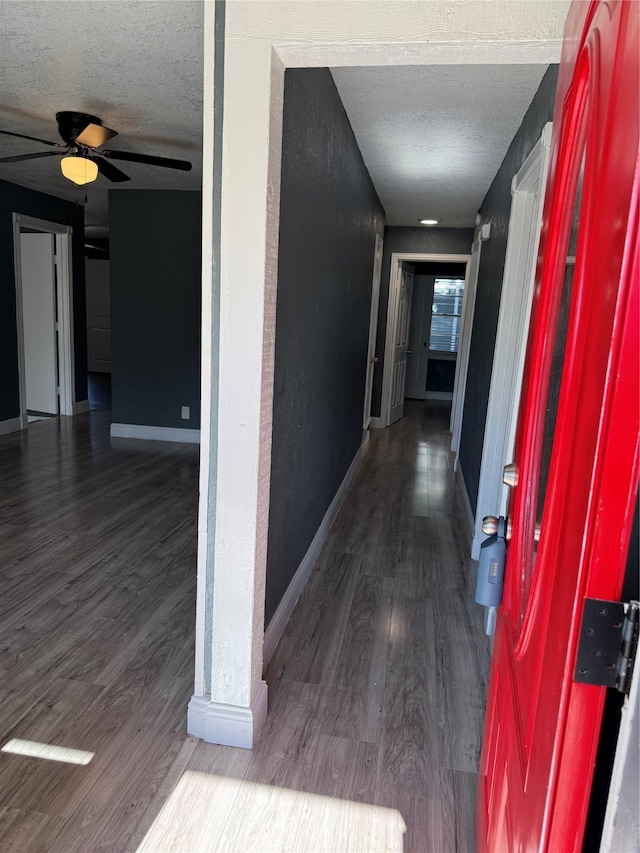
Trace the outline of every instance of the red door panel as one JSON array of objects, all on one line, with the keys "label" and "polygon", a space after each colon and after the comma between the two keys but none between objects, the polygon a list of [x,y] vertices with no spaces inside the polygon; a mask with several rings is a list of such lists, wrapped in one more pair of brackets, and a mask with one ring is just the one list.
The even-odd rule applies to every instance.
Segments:
[{"label": "red door panel", "polygon": [[566,25],[554,121],[554,136],[515,453],[519,481],[509,497],[512,535],[508,548],[503,601],[498,614],[478,790],[477,843],[478,851],[580,851],[606,689],[572,682],[584,598],[617,599],[621,586],[638,482],[639,381],[638,148],[639,60],[638,0],[579,0],[572,5]]}]

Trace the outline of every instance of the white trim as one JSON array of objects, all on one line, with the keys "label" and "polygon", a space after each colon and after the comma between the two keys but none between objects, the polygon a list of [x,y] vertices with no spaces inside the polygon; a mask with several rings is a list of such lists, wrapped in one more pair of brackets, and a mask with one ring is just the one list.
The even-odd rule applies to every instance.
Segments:
[{"label": "white trim", "polygon": [[465,287],[463,301],[461,321],[461,328],[454,380],[453,398],[450,421],[451,443],[450,448],[456,455],[453,469],[457,470],[464,403],[475,306],[481,247],[483,241],[489,238],[490,228],[484,226],[479,229],[472,246],[472,250],[465,276]]},{"label": "white trim", "polygon": [[283,633],[323,547],[331,527],[337,516],[346,496],[348,489],[361,467],[369,441],[369,434],[365,433],[365,437],[331,503],[306,553],[265,631],[263,659],[264,667],[268,664],[281,638]]},{"label": "white trim", "polygon": [[21,417],[15,417],[17,418],[7,419],[0,421],[0,435],[4,435],[16,432],[26,428]]},{"label": "white trim", "polygon": [[511,208],[501,296],[479,479],[474,536],[472,546],[472,557],[478,560],[484,535],[482,531],[482,518],[487,515],[505,515],[509,490],[502,483],[503,466],[509,461],[513,451],[519,401],[534,283],[548,168],[552,126],[548,122],[540,138],[513,179]]},{"label": "white trim", "polygon": [[218,335],[219,317],[213,318],[214,258],[214,155],[217,151],[215,135],[214,111],[221,108],[215,102],[215,32],[218,4],[205,1],[203,31],[204,41],[203,124],[202,250],[201,268],[202,284],[201,327],[201,437],[199,483],[195,642],[194,696],[204,696],[208,689],[207,667],[211,641],[207,615],[210,610],[209,570],[215,538],[215,443],[211,441],[212,424],[216,424],[217,400],[214,404],[217,381],[213,366]]},{"label": "white trim", "polygon": [[427,389],[425,399],[428,400],[432,400],[451,401],[453,398],[453,392],[448,392],[428,391]]},{"label": "white trim", "polygon": [[79,401],[73,403],[73,415],[77,415],[85,413],[90,411],[90,401],[87,399]]},{"label": "white trim", "polygon": [[365,379],[365,396],[363,418],[363,429],[367,429],[370,425],[371,419],[371,409],[373,385],[376,359],[375,355],[381,276],[384,243],[381,236],[376,233],[375,238],[375,246],[371,297],[370,320],[369,338]]},{"label": "white trim", "polygon": [[195,429],[191,429],[120,423],[112,423],[110,429],[110,435],[114,438],[127,438],[187,443],[200,443],[200,430]]},{"label": "white trim", "polygon": [[25,427],[27,423],[23,314],[22,301],[20,226],[55,235],[55,254],[57,270],[58,352],[59,386],[59,415],[72,415],[75,396],[74,343],[73,328],[73,300],[72,227],[14,212],[12,216],[13,222],[14,266],[18,352],[20,411]]},{"label": "white trim", "polygon": [[189,703],[187,715],[187,729],[189,734],[208,742],[228,746],[251,749],[266,720],[268,701],[268,692],[266,683],[260,681],[260,686],[254,693],[254,699],[252,707],[237,706],[216,702],[200,696],[193,696]]},{"label": "white trim", "polygon": [[382,417],[371,417],[369,424],[369,429],[380,429],[386,427],[386,423]]},{"label": "white trim", "polygon": [[463,474],[461,466],[458,462],[455,472],[456,485],[463,511],[466,531],[469,545],[471,545],[474,529],[474,515],[471,506]]},{"label": "white trim", "polygon": [[391,401],[391,388],[393,372],[393,342],[395,338],[397,321],[397,313],[401,281],[401,263],[406,262],[422,262],[463,263],[467,265],[467,271],[471,254],[448,254],[395,252],[391,254],[385,342],[380,418],[384,427],[389,426]]}]

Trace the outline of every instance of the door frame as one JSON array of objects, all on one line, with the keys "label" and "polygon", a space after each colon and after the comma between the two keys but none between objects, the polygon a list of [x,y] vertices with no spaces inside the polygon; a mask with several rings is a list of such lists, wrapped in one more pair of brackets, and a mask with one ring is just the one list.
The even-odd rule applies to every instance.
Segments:
[{"label": "door frame", "polygon": [[[389,426],[391,399],[391,391],[393,368],[393,342],[396,333],[398,318],[398,308],[401,280],[401,262],[418,263],[426,262],[459,263],[465,263],[465,296],[463,302],[463,313],[467,297],[467,279],[471,254],[445,254],[393,252],[391,256],[384,357],[383,378],[381,405],[380,426],[385,427]],[[452,408],[456,401],[455,388]],[[464,340],[461,335],[460,350]]]},{"label": "door frame", "polygon": [[503,280],[484,436],[471,557],[479,560],[481,542],[486,537],[482,532],[482,518],[487,515],[505,515],[509,489],[503,484],[503,469],[513,450],[535,276],[550,155],[552,123],[547,122],[539,139],[512,181],[512,200]]},{"label": "door frame", "polygon": [[371,423],[371,409],[374,373],[377,360],[375,354],[379,308],[379,300],[384,243],[380,234],[376,234],[375,243],[370,320],[367,365],[365,377],[365,393],[363,419],[363,430],[367,430]]},{"label": "door frame", "polygon": [[26,227],[40,232],[53,234],[57,238],[54,259],[56,265],[58,326],[57,331],[59,391],[59,415],[73,415],[75,394],[74,345],[73,337],[72,248],[72,227],[14,212],[12,216],[13,224],[14,270],[18,351],[20,418],[20,429],[26,429],[28,425],[26,394],[24,336],[21,263],[20,227]]}]

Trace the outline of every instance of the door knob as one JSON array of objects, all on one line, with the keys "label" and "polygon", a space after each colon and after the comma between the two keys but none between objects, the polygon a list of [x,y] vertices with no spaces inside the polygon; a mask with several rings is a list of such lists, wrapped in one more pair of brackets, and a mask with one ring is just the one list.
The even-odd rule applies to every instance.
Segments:
[{"label": "door knob", "polygon": [[412,354],[412,350],[407,349],[409,350],[407,350],[407,355]]},{"label": "door knob", "polygon": [[516,463],[512,462],[504,466],[503,473],[503,481],[507,486],[512,487],[517,486],[518,482],[519,469]]},{"label": "door knob", "polygon": [[370,361],[372,362],[370,363],[376,363],[378,362],[378,358],[376,357],[372,357]]}]

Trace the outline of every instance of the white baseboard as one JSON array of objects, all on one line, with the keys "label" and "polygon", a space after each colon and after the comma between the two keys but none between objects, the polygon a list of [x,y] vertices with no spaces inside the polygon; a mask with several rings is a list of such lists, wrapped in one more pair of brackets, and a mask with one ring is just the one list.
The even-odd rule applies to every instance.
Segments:
[{"label": "white baseboard", "polygon": [[200,430],[144,425],[116,423],[111,423],[110,432],[111,437],[133,438],[138,439],[190,443],[200,443]]},{"label": "white baseboard", "polygon": [[200,738],[206,742],[249,749],[253,746],[266,720],[268,703],[268,689],[265,682],[261,681],[251,708],[215,702],[205,697],[193,696],[188,706],[187,725],[188,734]]},{"label": "white baseboard", "polygon": [[471,507],[467,491],[461,466],[459,460],[456,471],[456,483],[461,505],[463,510],[465,523],[466,523],[467,535],[470,548],[473,541],[475,524],[474,516]]},{"label": "white baseboard", "polygon": [[382,417],[371,417],[369,425],[369,429],[377,429],[386,428],[387,425]]},{"label": "white baseboard", "polygon": [[22,421],[21,417],[12,418],[0,421],[0,435],[10,434],[14,432],[19,431],[23,428]]},{"label": "white baseboard", "polygon": [[77,401],[72,404],[73,415],[76,415],[88,412],[90,411],[90,402],[87,398],[86,400]]},{"label": "white baseboard", "polygon": [[453,401],[453,392],[447,392],[427,391],[425,400],[434,400]]},{"label": "white baseboard", "polygon": [[368,442],[368,433],[356,454],[321,523],[306,553],[268,625],[265,631],[263,657],[263,666],[267,665],[278,644],[322,549],[330,529],[343,503],[349,486],[355,477],[363,461]]}]

